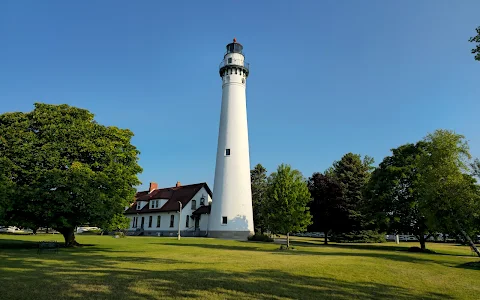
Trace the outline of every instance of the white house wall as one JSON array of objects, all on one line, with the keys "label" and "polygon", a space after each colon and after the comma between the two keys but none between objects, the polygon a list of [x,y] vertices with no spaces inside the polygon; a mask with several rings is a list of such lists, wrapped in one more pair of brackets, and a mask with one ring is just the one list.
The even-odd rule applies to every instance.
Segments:
[{"label": "white house wall", "polygon": [[[145,213],[134,215],[133,214],[129,215],[130,221],[129,231],[134,232],[141,227],[141,218],[144,217],[144,228],[145,235],[156,235],[161,232],[165,236],[177,236],[179,220],[178,219],[178,212],[171,212],[157,212]],[[201,188],[197,193],[183,208],[181,214],[180,226],[181,234],[186,234],[190,231],[194,232],[195,228],[195,221],[190,217],[194,211],[200,207],[200,200],[203,195],[205,198],[205,205],[211,204],[212,200],[205,188]],[[199,229],[200,232],[207,232],[208,228],[208,214],[203,214],[200,216]],[[132,227],[134,217],[138,217],[137,226],[136,228]],[[170,221],[171,215],[174,215],[174,226],[170,228]],[[157,227],[157,216],[161,215],[161,222],[160,227]],[[195,209],[192,209],[192,200],[196,200],[196,205]],[[190,218],[188,229],[186,226],[186,217]],[[152,226],[149,228],[149,217],[152,216]]]}]

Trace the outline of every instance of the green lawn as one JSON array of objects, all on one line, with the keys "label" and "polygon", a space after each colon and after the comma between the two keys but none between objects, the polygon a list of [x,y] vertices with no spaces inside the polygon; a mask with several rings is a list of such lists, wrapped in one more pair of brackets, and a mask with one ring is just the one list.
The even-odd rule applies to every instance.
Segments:
[{"label": "green lawn", "polygon": [[62,240],[60,235],[17,236],[13,235],[0,235],[0,299],[149,299],[183,298],[188,299],[413,299],[480,299],[480,267],[475,263],[480,260],[472,256],[468,247],[442,244],[427,244],[429,248],[442,254],[422,254],[405,252],[406,247],[417,245],[412,243],[392,244],[356,244],[323,246],[319,241],[298,237],[294,243],[297,251],[278,251],[278,244],[231,241],[195,238],[182,238],[181,242],[173,238],[135,237],[116,239],[109,236],[77,236],[78,241],[89,246],[71,249],[60,249],[59,254],[51,253],[37,254],[34,242],[42,240]]}]

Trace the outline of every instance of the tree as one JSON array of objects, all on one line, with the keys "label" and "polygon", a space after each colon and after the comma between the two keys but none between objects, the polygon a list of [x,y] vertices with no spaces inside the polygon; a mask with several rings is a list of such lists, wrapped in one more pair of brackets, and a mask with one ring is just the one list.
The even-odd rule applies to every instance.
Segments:
[{"label": "tree", "polygon": [[479,159],[475,159],[475,161],[471,164],[472,172],[472,176],[480,178],[480,161]]},{"label": "tree", "polygon": [[328,244],[328,236],[331,231],[340,231],[348,216],[347,209],[343,198],[342,189],[339,183],[335,179],[328,175],[324,175],[320,173],[316,172],[309,178],[308,185],[309,190],[312,197],[312,201],[309,205],[311,213],[313,217],[313,221],[311,228],[316,231],[320,231],[324,233],[324,244]]},{"label": "tree", "polygon": [[[11,181],[11,167],[8,160],[4,157],[0,157],[0,225],[7,225],[7,214],[11,207],[11,203],[12,197],[11,197],[13,190],[13,184]],[[0,139],[2,139],[1,135]]]},{"label": "tree", "polygon": [[121,231],[127,229],[128,229],[130,221],[131,220],[122,213],[119,214],[115,214],[109,221],[105,223],[100,225],[103,231],[109,232],[116,231]]},{"label": "tree", "polygon": [[253,206],[253,219],[256,233],[257,232],[263,233],[265,228],[264,219],[262,216],[262,206],[265,200],[266,193],[267,187],[267,170],[260,164],[258,164],[250,171],[251,177],[252,204]]},{"label": "tree", "polygon": [[135,186],[140,183],[136,175],[142,170],[138,164],[138,150],[130,143],[133,133],[129,130],[97,124],[92,113],[86,110],[66,105],[52,105],[35,103],[35,109],[27,113],[16,112],[0,115],[0,156],[10,161],[12,166],[11,177],[15,186],[14,191],[12,208],[9,214],[11,219],[18,223],[27,222],[35,225],[54,228],[64,236],[66,246],[76,246],[74,231],[75,226],[87,223],[102,223],[123,211],[134,196]]},{"label": "tree", "polygon": [[470,38],[469,41],[470,42],[476,43],[476,46],[471,51],[472,54],[476,54],[475,56],[475,60],[480,61],[480,26],[476,28],[477,35],[473,37]]},{"label": "tree", "polygon": [[345,232],[361,232],[368,223],[365,218],[363,208],[365,206],[363,194],[365,186],[369,179],[372,170],[373,158],[366,155],[362,161],[360,154],[347,153],[342,157],[340,161],[335,161],[331,169],[327,171],[340,185],[342,189],[343,198],[348,212],[348,219],[345,224]]},{"label": "tree", "polygon": [[421,174],[420,187],[423,199],[422,203],[424,212],[426,213],[427,221],[432,227],[444,232],[457,232],[462,234],[479,256],[480,254],[470,237],[478,230],[480,206],[480,195],[479,188],[474,178],[470,175],[471,171],[469,163],[470,157],[469,148],[464,136],[448,130],[436,130],[435,132],[426,136],[424,140],[427,144],[427,155],[422,156],[419,163],[419,170]]},{"label": "tree", "polygon": [[307,205],[311,199],[306,180],[302,175],[300,171],[293,169],[288,165],[282,164],[268,177],[267,190],[267,194],[265,204],[263,208],[263,213],[266,217],[266,225],[267,229],[274,233],[282,233],[287,235],[287,247],[290,247],[289,233],[294,232],[306,231],[307,226],[311,224],[311,217]]},{"label": "tree", "polygon": [[425,214],[421,209],[422,198],[418,187],[420,176],[418,169],[418,164],[420,157],[426,153],[426,143],[421,141],[416,144],[406,144],[391,150],[393,155],[385,157],[378,167],[373,173],[370,179],[365,193],[368,199],[367,203],[370,217],[375,220],[380,229],[395,233],[414,234],[420,242],[421,249],[425,251],[425,243],[428,238],[429,230],[426,219]]}]

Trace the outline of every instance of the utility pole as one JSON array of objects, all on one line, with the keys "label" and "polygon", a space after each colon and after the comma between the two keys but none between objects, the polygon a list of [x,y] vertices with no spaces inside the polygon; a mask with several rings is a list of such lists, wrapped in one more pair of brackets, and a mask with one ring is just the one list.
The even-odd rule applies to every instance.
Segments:
[{"label": "utility pole", "polygon": [[178,232],[177,236],[178,235],[177,239],[180,240],[180,231],[181,221],[181,217],[182,203],[179,201],[178,200],[179,206],[179,216],[178,220],[179,218],[178,223]]}]

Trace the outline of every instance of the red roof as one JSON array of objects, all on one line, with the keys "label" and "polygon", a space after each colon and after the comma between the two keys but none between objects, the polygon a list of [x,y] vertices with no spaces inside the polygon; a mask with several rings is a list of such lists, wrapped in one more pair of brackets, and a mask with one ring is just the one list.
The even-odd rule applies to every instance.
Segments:
[{"label": "red roof", "polygon": [[[148,191],[138,192],[135,197],[135,203],[123,213],[127,214],[131,214],[155,212],[159,212],[178,211],[179,207],[178,201],[182,202],[182,207],[185,207],[192,198],[204,187],[207,192],[212,198],[212,193],[210,189],[206,183],[200,183],[196,184],[188,185],[183,185],[176,187],[172,187],[153,190],[150,194]],[[156,199],[169,199],[161,208],[150,209],[148,204],[144,206],[141,210],[136,210],[136,201],[148,201]]]}]

